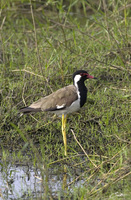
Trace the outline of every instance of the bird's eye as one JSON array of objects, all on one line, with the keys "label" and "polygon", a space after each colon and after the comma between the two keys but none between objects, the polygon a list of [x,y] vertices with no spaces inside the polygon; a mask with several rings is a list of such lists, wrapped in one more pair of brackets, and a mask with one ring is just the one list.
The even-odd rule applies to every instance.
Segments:
[{"label": "bird's eye", "polygon": [[81,76],[84,77],[82,76],[87,76],[89,74],[85,73],[80,73]]}]

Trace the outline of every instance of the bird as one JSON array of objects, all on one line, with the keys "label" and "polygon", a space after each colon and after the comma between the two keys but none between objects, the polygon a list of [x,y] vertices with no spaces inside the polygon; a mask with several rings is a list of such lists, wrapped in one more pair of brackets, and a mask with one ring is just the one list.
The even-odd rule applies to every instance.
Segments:
[{"label": "bird", "polygon": [[96,77],[89,75],[89,73],[87,71],[83,70],[78,70],[73,73],[73,84],[71,85],[66,86],[54,92],[47,96],[41,98],[35,102],[33,102],[30,106],[21,108],[20,111],[20,113],[25,114],[44,111],[42,112],[48,112],[56,114],[61,117],[62,117],[62,131],[64,146],[64,155],[67,156],[67,146],[66,129],[67,115],[74,112],[78,111],[86,102],[87,96],[87,89],[85,85],[84,81],[88,79],[96,79]]}]

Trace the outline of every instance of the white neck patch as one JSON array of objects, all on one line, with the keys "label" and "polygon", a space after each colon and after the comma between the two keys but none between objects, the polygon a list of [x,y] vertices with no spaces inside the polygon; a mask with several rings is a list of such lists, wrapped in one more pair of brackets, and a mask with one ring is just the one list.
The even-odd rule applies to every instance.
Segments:
[{"label": "white neck patch", "polygon": [[78,89],[78,85],[77,84],[80,79],[81,79],[81,74],[80,76],[79,74],[75,76],[74,80],[74,84]]}]

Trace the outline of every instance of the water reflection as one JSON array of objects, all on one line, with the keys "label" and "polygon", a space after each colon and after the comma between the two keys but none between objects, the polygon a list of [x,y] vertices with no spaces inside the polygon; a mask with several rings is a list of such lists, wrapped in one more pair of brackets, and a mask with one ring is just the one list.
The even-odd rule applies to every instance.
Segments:
[{"label": "water reflection", "polygon": [[[0,187],[1,191],[0,191],[2,199],[12,199],[12,200],[20,198],[25,199],[31,197],[33,200],[39,198],[39,199],[45,197],[45,200],[48,195],[50,195],[53,197],[57,197],[63,195],[67,188],[66,185],[73,180],[72,179],[72,178],[67,176],[63,168],[63,172],[61,167],[49,168],[47,172],[43,169],[37,169],[32,167],[26,166],[15,165],[15,166],[9,164],[5,167],[1,166],[3,165],[1,163],[0,172]],[[80,183],[77,182],[77,185],[81,184]],[[66,176],[66,181],[65,179]]]}]

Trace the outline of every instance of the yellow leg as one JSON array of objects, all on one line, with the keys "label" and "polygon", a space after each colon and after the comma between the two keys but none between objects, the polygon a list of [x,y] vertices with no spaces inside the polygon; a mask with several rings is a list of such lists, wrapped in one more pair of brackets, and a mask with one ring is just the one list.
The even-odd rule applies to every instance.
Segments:
[{"label": "yellow leg", "polygon": [[67,116],[64,116],[64,114],[62,114],[62,131],[63,139],[65,150],[65,156],[67,156],[67,145],[66,132],[66,126]]}]

